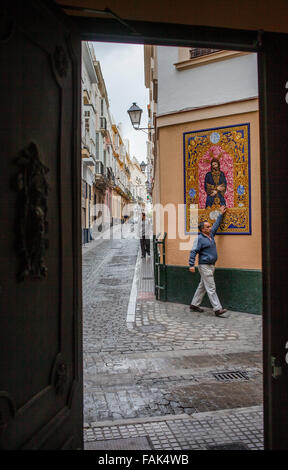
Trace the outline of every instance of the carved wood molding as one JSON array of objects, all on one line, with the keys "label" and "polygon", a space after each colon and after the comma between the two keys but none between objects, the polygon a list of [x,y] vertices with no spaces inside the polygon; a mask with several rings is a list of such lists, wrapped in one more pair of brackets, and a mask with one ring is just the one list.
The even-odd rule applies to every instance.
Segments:
[{"label": "carved wood molding", "polygon": [[74,436],[69,436],[61,448],[61,450],[74,450],[74,445],[73,447],[74,440]]},{"label": "carved wood molding", "polygon": [[8,5],[1,5],[0,8],[0,42],[3,43],[8,42],[11,38],[14,32],[15,28],[15,21],[12,16],[9,12],[8,9]]},{"label": "carved wood molding", "polygon": [[56,45],[54,52],[53,57],[55,68],[58,74],[61,78],[65,78],[67,76],[69,65],[69,61],[67,55],[63,46],[62,45],[58,45],[57,47]]},{"label": "carved wood molding", "polygon": [[14,401],[11,397],[8,392],[4,391],[0,391],[0,438],[5,431],[9,423],[14,417],[16,413],[16,407]]},{"label": "carved wood molding", "polygon": [[53,365],[51,377],[51,383],[54,388],[57,395],[63,395],[67,389],[68,382],[69,376],[69,372],[68,367],[63,358],[61,353],[59,353],[56,357],[55,361]]},{"label": "carved wood molding", "polygon": [[18,171],[14,181],[14,188],[17,192],[16,227],[16,251],[19,258],[20,270],[17,276],[19,281],[23,281],[28,278],[36,279],[40,279],[46,276],[47,269],[44,263],[44,256],[49,243],[46,237],[48,230],[47,214],[48,210],[48,184],[46,178],[48,168],[41,162],[38,149],[35,143],[31,142],[19,154],[15,162],[18,167]]},{"label": "carved wood molding", "polygon": [[44,448],[51,450],[56,450],[53,443],[53,447],[47,447],[49,441],[57,431],[61,429],[65,422],[70,419],[71,413],[67,406],[65,406],[59,410],[56,415],[55,415],[42,427],[38,431],[34,433],[32,437],[21,446],[21,450],[40,450]]}]

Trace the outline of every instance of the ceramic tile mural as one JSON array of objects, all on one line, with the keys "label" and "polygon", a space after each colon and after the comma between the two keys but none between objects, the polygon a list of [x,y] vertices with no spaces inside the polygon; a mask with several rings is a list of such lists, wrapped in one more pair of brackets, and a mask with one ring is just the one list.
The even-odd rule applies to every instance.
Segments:
[{"label": "ceramic tile mural", "polygon": [[218,216],[220,206],[224,204],[227,208],[226,214],[220,227],[219,233],[226,234],[251,234],[250,179],[250,128],[249,123],[184,133],[184,195],[186,207],[185,232],[188,234],[198,232],[198,222],[206,220],[213,224]]}]

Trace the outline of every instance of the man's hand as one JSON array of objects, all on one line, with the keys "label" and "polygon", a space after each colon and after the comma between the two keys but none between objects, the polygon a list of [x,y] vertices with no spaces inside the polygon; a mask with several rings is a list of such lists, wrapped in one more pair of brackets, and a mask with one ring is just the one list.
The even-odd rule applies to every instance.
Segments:
[{"label": "man's hand", "polygon": [[226,206],[221,206],[220,209],[221,213],[224,214],[226,212],[227,208]]},{"label": "man's hand", "polygon": [[189,270],[191,272],[195,272],[195,267],[190,267]]},{"label": "man's hand", "polygon": [[217,193],[217,192],[218,191],[214,190],[210,192],[212,193],[210,195],[214,197]]}]

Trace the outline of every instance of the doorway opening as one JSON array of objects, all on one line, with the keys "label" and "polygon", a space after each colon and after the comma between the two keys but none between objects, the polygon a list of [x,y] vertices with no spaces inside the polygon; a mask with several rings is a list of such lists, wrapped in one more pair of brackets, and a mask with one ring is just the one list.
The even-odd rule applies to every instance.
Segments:
[{"label": "doorway opening", "polygon": [[[261,209],[257,54],[250,52],[207,48],[82,42],[82,221],[84,368],[84,439],[86,448],[105,449],[129,439],[131,448],[164,449],[263,448],[262,401],[262,348]],[[190,273],[188,267],[189,254],[197,235],[199,221],[215,222],[222,204],[227,210],[216,238],[218,253],[215,276],[217,292],[227,312],[219,317],[215,316],[208,298],[203,299],[202,312],[192,312],[189,307],[200,278],[198,272]],[[155,238],[162,239],[165,233],[165,266],[161,260],[161,281],[165,276],[166,291],[155,291]],[[151,220],[150,255],[141,252],[139,229],[142,211]],[[137,102],[143,110],[142,122],[132,127],[126,111]],[[213,193],[212,160],[218,163],[218,189]],[[124,70],[140,70],[143,75],[129,82]],[[120,102],[119,111],[114,112],[116,100]],[[139,98],[141,88],[144,98]]]}]

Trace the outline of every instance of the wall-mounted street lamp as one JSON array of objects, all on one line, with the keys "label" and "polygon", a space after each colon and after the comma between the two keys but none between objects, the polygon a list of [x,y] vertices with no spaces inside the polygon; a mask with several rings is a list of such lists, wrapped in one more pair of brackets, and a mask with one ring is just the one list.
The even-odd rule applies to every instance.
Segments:
[{"label": "wall-mounted street lamp", "polygon": [[134,102],[130,108],[127,111],[130,118],[131,122],[132,125],[135,130],[146,130],[153,129],[152,127],[144,128],[140,128],[140,123],[143,110]]},{"label": "wall-mounted street lamp", "polygon": [[140,125],[141,117],[143,110],[134,102],[127,112],[130,118],[132,126],[136,129],[138,130]]}]

